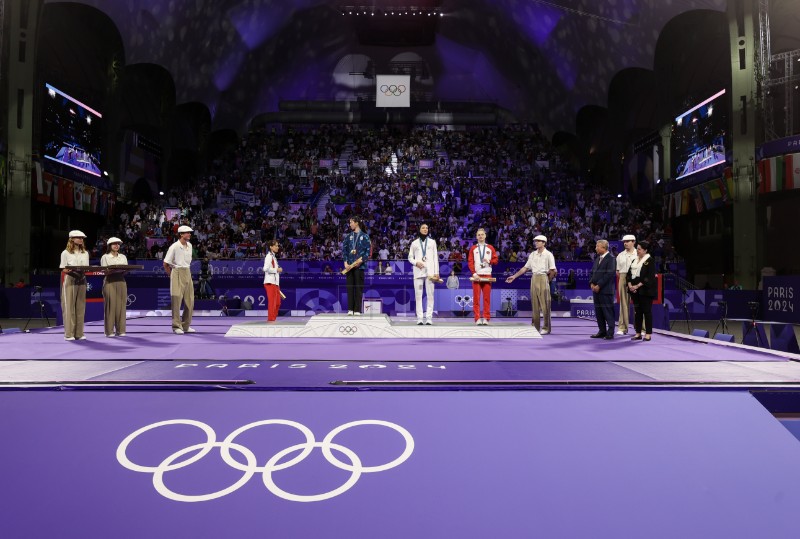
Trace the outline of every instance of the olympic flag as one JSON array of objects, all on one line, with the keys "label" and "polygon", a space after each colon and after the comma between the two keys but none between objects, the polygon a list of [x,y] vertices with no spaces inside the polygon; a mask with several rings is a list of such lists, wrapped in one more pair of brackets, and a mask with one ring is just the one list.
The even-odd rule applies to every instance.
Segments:
[{"label": "olympic flag", "polygon": [[410,75],[376,75],[376,107],[410,107]]}]

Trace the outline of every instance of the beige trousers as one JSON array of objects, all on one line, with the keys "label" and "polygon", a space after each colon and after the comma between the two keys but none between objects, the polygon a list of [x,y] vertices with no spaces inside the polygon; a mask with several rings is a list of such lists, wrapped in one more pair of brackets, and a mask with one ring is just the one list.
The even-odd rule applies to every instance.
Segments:
[{"label": "beige trousers", "polygon": [[77,339],[84,336],[84,324],[86,305],[86,278],[77,279],[69,275],[65,275],[62,283],[61,296],[62,315],[64,326],[65,338],[73,337]]},{"label": "beige trousers", "polygon": [[[532,276],[530,289],[532,309],[532,322],[538,331],[545,330],[551,331],[551,299],[549,279],[546,274],[537,274]],[[544,317],[544,324],[540,327],[540,311]]]},{"label": "beige trousers", "polygon": [[627,287],[627,274],[620,273],[618,279],[619,305],[619,310],[618,329],[624,333],[628,333],[629,321],[630,297]]},{"label": "beige trousers", "polygon": [[123,275],[109,275],[105,278],[103,286],[104,308],[104,330],[106,335],[122,334],[126,332],[126,322],[127,286]]},{"label": "beige trousers", "polygon": [[[170,288],[172,319],[172,328],[185,331],[189,328],[191,323],[194,304],[194,288],[189,268],[173,268],[170,275]],[[183,315],[179,314],[182,302],[184,305]]]}]

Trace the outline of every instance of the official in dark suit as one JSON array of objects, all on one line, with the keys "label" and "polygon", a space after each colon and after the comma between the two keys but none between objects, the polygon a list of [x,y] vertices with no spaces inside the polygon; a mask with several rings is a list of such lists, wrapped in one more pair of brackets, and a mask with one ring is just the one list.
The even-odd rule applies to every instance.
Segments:
[{"label": "official in dark suit", "polygon": [[[635,313],[634,326],[636,332],[632,340],[650,341],[652,330],[652,303],[658,292],[655,264],[649,254],[649,243],[645,241],[640,241],[637,246],[637,257],[632,263],[627,276],[627,284],[634,307]],[[644,331],[644,337],[641,336]]]},{"label": "official in dark suit", "polygon": [[609,245],[607,240],[597,240],[595,249],[597,256],[594,262],[590,282],[593,296],[596,318],[599,331],[590,337],[594,338],[613,339],[615,322],[614,309],[614,300],[616,269],[615,259],[609,252]]}]

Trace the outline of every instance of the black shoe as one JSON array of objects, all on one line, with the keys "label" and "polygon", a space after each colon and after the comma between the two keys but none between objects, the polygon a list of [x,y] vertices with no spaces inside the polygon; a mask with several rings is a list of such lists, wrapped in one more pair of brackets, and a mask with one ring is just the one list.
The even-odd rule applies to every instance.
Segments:
[{"label": "black shoe", "polygon": [[614,336],[612,335],[607,335],[603,337],[606,340],[613,340],[614,338]]},{"label": "black shoe", "polygon": [[595,334],[590,336],[590,338],[605,338],[607,334],[603,333],[597,333]]},{"label": "black shoe", "polygon": [[640,334],[639,336],[635,336],[630,339],[633,341],[642,340],[642,336]]}]

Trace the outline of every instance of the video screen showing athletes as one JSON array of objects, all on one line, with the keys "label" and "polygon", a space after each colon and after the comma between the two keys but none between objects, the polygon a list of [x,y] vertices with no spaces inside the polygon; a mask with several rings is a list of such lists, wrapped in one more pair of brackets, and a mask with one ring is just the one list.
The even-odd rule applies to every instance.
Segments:
[{"label": "video screen showing athletes", "polygon": [[96,111],[47,83],[44,107],[43,151],[46,158],[96,176],[101,176],[102,115]]},{"label": "video screen showing athletes", "polygon": [[673,178],[677,180],[682,179],[726,161],[726,145],[728,134],[728,107],[725,98],[725,89],[716,94],[677,117],[672,127],[671,148],[673,168]]}]

